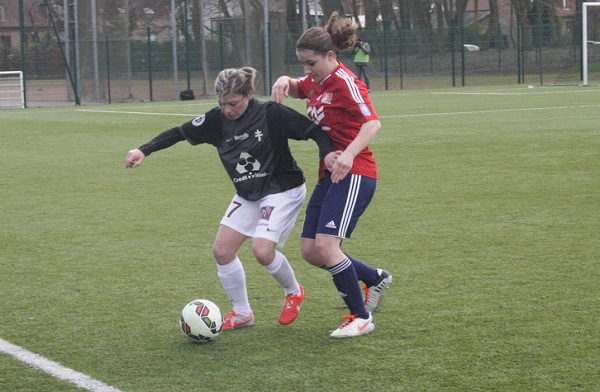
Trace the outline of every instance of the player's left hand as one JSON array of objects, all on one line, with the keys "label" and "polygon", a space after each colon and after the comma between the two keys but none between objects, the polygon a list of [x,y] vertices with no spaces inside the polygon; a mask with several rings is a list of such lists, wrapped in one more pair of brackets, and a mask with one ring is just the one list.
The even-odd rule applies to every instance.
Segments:
[{"label": "player's left hand", "polygon": [[333,183],[337,183],[344,179],[353,166],[354,155],[347,151],[342,151],[337,157],[331,171],[331,179]]}]

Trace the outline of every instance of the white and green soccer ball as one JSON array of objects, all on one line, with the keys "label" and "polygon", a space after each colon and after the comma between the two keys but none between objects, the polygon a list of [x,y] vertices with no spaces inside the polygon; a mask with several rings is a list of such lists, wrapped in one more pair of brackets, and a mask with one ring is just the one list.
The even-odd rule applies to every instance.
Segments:
[{"label": "white and green soccer ball", "polygon": [[221,332],[224,323],[222,313],[219,307],[212,301],[204,299],[197,299],[188,303],[182,310],[180,318],[180,328],[186,337],[195,342],[208,342],[217,338]]}]

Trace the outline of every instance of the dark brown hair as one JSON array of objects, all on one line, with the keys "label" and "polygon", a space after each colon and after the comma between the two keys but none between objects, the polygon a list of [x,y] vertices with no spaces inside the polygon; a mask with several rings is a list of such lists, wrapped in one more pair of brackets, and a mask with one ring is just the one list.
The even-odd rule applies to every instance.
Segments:
[{"label": "dark brown hair", "polygon": [[356,41],[356,35],[357,25],[349,18],[339,16],[339,12],[335,11],[331,15],[325,27],[312,27],[305,31],[298,40],[296,44],[296,49],[307,50],[313,50],[318,52],[325,53],[332,51],[336,53],[352,47]]}]

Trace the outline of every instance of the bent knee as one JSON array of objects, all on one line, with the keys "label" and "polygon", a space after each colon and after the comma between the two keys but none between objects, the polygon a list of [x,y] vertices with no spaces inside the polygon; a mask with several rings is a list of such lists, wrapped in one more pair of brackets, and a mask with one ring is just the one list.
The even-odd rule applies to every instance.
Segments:
[{"label": "bent knee", "polygon": [[319,259],[317,254],[313,250],[309,250],[301,249],[301,255],[304,260],[312,264],[314,264],[319,261],[317,260]]},{"label": "bent knee", "polygon": [[343,259],[343,254],[340,249],[340,239],[336,237],[328,236],[318,236],[314,242],[314,247],[313,254],[320,260],[321,264],[329,266],[337,263]]},{"label": "bent knee", "polygon": [[271,241],[264,239],[254,239],[252,246],[252,251],[254,256],[259,263],[263,265],[268,265],[274,260],[275,256],[275,244]]},{"label": "bent knee", "polygon": [[220,264],[225,264],[235,259],[236,255],[236,251],[230,247],[225,245],[221,244],[215,242],[212,249],[215,260]]},{"label": "bent knee", "polygon": [[319,253],[315,245],[315,241],[306,241],[301,244],[301,250],[300,248],[302,258],[306,261],[312,265],[319,267],[324,267],[326,263]]}]

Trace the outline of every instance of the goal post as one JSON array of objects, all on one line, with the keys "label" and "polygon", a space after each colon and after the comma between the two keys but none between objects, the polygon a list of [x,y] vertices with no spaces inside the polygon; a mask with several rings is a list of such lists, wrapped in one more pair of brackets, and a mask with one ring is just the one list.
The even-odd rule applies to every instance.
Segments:
[{"label": "goal post", "polygon": [[600,2],[583,2],[582,5],[583,6],[582,11],[582,60],[583,86],[587,86],[589,82],[588,81],[588,44],[590,43],[588,40],[588,8],[593,6],[600,7]]},{"label": "goal post", "polygon": [[0,109],[11,108],[25,108],[24,94],[23,73],[20,71],[2,71],[0,74]]}]

